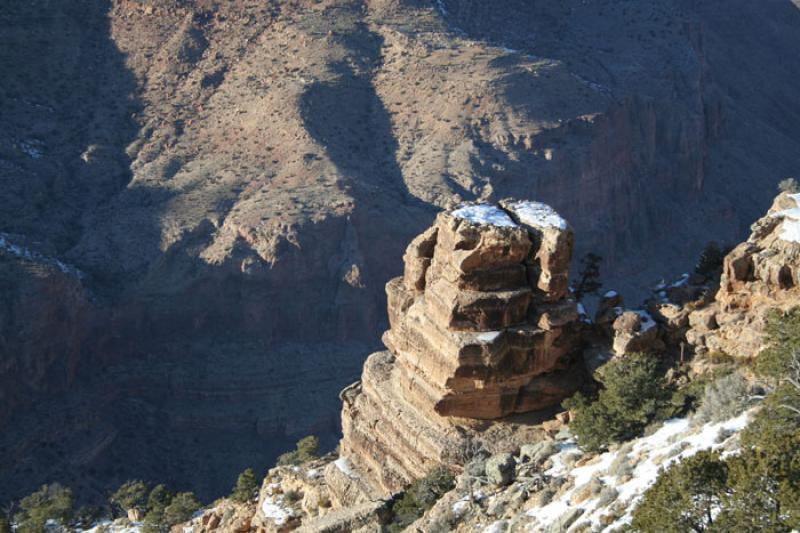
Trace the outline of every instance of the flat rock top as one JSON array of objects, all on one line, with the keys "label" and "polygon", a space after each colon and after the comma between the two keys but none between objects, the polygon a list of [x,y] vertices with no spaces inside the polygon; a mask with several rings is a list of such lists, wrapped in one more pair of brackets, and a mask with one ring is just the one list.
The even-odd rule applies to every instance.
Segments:
[{"label": "flat rock top", "polygon": [[539,228],[545,228],[552,227],[561,230],[566,230],[568,227],[566,220],[562,217],[550,206],[541,202],[529,201],[513,201],[508,203],[503,206],[513,213],[520,223]]},{"label": "flat rock top", "polygon": [[517,225],[505,211],[493,205],[487,204],[477,204],[464,206],[452,212],[454,217],[466,220],[469,222],[480,225],[492,225],[500,227],[517,227]]}]

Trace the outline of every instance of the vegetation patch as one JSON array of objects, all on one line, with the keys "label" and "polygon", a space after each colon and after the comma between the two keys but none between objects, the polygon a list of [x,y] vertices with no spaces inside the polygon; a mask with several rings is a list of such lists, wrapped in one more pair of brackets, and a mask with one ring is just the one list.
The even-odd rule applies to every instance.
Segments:
[{"label": "vegetation patch", "polygon": [[711,422],[719,422],[733,417],[744,411],[752,402],[750,396],[748,383],[739,373],[733,373],[706,384],[702,400],[693,417],[693,423],[703,424]]},{"label": "vegetation patch", "polygon": [[424,477],[414,482],[402,496],[393,503],[391,510],[391,520],[387,527],[390,533],[400,532],[424,515],[442,496],[454,488],[455,484],[455,479],[452,472],[442,466],[433,470]]},{"label": "vegetation patch", "polygon": [[310,435],[303,438],[296,443],[296,450],[279,455],[277,462],[277,466],[299,465],[319,458],[319,438],[313,435]]},{"label": "vegetation patch", "polygon": [[603,387],[595,399],[591,399],[579,393],[564,402],[564,407],[572,411],[573,417],[569,427],[576,436],[581,447],[588,451],[601,451],[611,443],[622,442],[641,435],[649,423],[661,419],[670,412],[666,409],[670,406],[671,393],[659,368],[659,362],[654,356],[643,353],[636,353],[613,359],[597,371],[596,377]]},{"label": "vegetation patch", "polygon": [[54,484],[44,485],[38,490],[20,500],[18,504],[21,510],[14,515],[15,531],[19,533],[39,533],[45,530],[45,525],[50,519],[64,527],[68,526],[72,517],[73,509],[73,495],[70,489],[55,483]]},{"label": "vegetation patch", "polygon": [[741,436],[740,453],[723,458],[716,452],[701,452],[661,472],[655,484],[647,490],[639,506],[634,510],[632,525],[634,530],[645,532],[712,531],[749,531],[786,532],[800,529],[800,312],[796,310],[785,314],[772,314],[766,330],[767,349],[759,356],[756,367],[759,376],[771,384],[772,390]]},{"label": "vegetation patch", "polygon": [[233,490],[231,495],[231,499],[240,503],[247,503],[251,501],[257,496],[258,488],[258,482],[252,468],[248,468],[240,474],[237,479],[236,485]]}]

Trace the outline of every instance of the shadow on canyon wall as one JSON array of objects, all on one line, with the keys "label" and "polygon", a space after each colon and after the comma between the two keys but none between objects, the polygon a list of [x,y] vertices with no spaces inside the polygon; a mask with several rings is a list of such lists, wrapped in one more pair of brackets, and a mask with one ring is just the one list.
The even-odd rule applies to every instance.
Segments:
[{"label": "shadow on canyon wall", "polygon": [[[12,2],[0,9],[0,101],[0,184],[15,202],[0,211],[0,228],[13,242],[57,256],[68,253],[88,227],[103,218],[114,221],[121,210],[136,211],[134,227],[109,224],[112,232],[136,232],[129,254],[160,258],[145,269],[122,270],[110,264],[84,271],[84,278],[0,252],[0,502],[24,495],[45,482],[57,481],[74,488],[83,498],[98,499],[126,479],[139,478],[195,491],[206,500],[224,493],[245,467],[263,468],[307,433],[319,433],[326,448],[334,447],[339,432],[336,391],[359,375],[361,359],[373,346],[366,342],[375,324],[360,324],[360,337],[339,336],[341,344],[323,341],[336,338],[337,308],[314,308],[314,288],[297,289],[297,307],[284,313],[272,300],[280,282],[244,276],[225,267],[213,267],[187,252],[208,244],[215,228],[203,224],[167,250],[161,250],[159,219],[175,194],[169,190],[132,182],[130,148],[141,132],[136,117],[142,107],[137,82],[111,36],[109,2]],[[305,318],[319,325],[310,333],[297,326]],[[77,257],[80,264],[93,265],[104,257]],[[303,387],[312,372],[316,383],[312,391]],[[168,293],[150,287],[171,285]]]},{"label": "shadow on canyon wall", "polygon": [[[397,159],[398,143],[390,116],[369,74],[381,61],[382,38],[359,21],[334,35],[346,43],[350,55],[330,66],[334,79],[308,84],[300,100],[302,124],[336,167],[355,205],[351,215],[316,220],[299,229],[294,242],[282,242],[283,260],[271,265],[252,259],[253,252],[239,241],[227,263],[211,264],[198,256],[220,229],[206,220],[163,249],[161,220],[179,193],[132,176],[131,161],[153,132],[138,122],[143,105],[139,85],[111,35],[108,2],[11,1],[0,9],[0,184],[6,204],[0,211],[0,230],[53,256],[71,257],[87,271],[83,280],[0,251],[0,502],[23,495],[42,483],[59,480],[92,499],[132,477],[193,490],[206,500],[223,494],[247,465],[262,469],[306,433],[318,433],[331,448],[338,434],[338,390],[358,376],[363,359],[377,343],[385,322],[383,284],[402,267],[399,259],[408,239],[430,224],[436,209],[410,195]],[[665,62],[665,78],[641,81],[650,97],[625,93],[625,66],[634,61],[659,61],[660,49],[643,54],[634,34],[617,67],[596,57],[615,58],[614,50],[590,55],[581,50],[584,29],[611,30],[571,15],[566,1],[547,11],[532,2],[509,0],[494,3],[445,0],[454,25],[474,40],[551,55],[566,64],[579,55],[590,59],[573,70],[612,93],[602,119],[570,121],[533,139],[536,148],[558,147],[554,160],[502,150],[474,136],[482,161],[473,161],[476,171],[496,179],[496,195],[512,194],[550,201],[569,217],[583,241],[601,248],[612,231],[619,272],[641,269],[645,257],[689,256],[705,242],[659,242],[682,227],[712,221],[707,231],[734,242],[772,198],[775,182],[798,168],[800,109],[795,95],[800,59],[785,54],[800,47],[800,10],[789,0],[757,4],[736,0],[738,15],[723,2],[676,2],[702,22],[682,29],[695,44],[683,50],[693,70],[684,78],[683,65]],[[496,87],[512,105],[526,113],[526,86],[508,77]],[[113,235],[93,235],[102,245],[75,246],[102,219]],[[361,16],[362,2],[345,2],[344,18]],[[224,68],[202,79],[209,87],[224,84]],[[133,267],[124,269],[107,254],[130,256]],[[168,182],[182,163],[176,160],[164,172]],[[652,16],[646,10],[629,15],[640,21]],[[687,89],[694,81],[704,85],[694,93]],[[681,94],[662,95],[660,85]],[[642,245],[634,258],[625,253]]]}]

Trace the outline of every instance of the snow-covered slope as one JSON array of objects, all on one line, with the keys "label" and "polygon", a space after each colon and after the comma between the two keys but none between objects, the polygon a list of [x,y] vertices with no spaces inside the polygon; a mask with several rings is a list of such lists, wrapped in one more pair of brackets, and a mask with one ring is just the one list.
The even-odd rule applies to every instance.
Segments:
[{"label": "snow-covered slope", "polygon": [[670,419],[651,434],[615,447],[601,455],[584,453],[572,438],[560,440],[552,448],[555,452],[548,457],[533,459],[517,457],[517,480],[509,486],[499,487],[488,484],[484,480],[462,476],[455,490],[443,497],[415,526],[421,530],[481,531],[485,533],[501,533],[513,531],[549,532],[611,532],[630,522],[632,512],[646,490],[657,480],[660,470],[703,450],[717,449],[724,455],[737,452],[740,432],[745,427],[752,410],[721,422],[698,424],[688,418]]}]

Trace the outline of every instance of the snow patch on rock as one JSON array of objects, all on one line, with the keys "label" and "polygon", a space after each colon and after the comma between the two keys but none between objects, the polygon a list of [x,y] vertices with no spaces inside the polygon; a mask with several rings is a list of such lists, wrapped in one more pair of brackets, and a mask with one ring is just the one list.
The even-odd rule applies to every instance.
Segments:
[{"label": "snow patch on rock", "polygon": [[346,457],[341,456],[333,462],[339,470],[349,478],[357,478],[358,476],[353,470],[349,462]]},{"label": "snow patch on rock", "polygon": [[494,522],[484,529],[482,533],[506,533],[508,526],[508,520],[500,520],[495,522]]},{"label": "snow patch on rock", "polygon": [[508,208],[517,216],[521,223],[535,227],[541,228],[554,227],[562,230],[566,230],[568,226],[566,220],[561,217],[553,208],[546,204],[540,202],[530,201],[519,201],[508,204]]},{"label": "snow patch on rock", "polygon": [[111,520],[105,519],[95,523],[88,529],[75,529],[76,533],[140,533],[141,528],[139,523],[134,523],[119,521],[112,522]]},{"label": "snow patch on rock", "polygon": [[469,222],[480,225],[492,225],[500,227],[518,227],[506,212],[495,206],[487,204],[477,204],[464,206],[452,212],[454,217],[466,220]]},{"label": "snow patch on rock", "polygon": [[795,203],[797,207],[783,210],[773,214],[772,216],[778,218],[783,218],[783,222],[781,230],[780,238],[785,241],[790,242],[800,243],[800,193],[788,195]]},{"label": "snow patch on rock", "polygon": [[268,486],[268,491],[261,505],[261,510],[264,516],[274,522],[274,525],[281,526],[287,523],[294,515],[294,510],[284,504],[284,495],[273,492],[281,486],[277,482]]},{"label": "snow patch on rock", "polygon": [[656,326],[656,322],[648,312],[644,310],[638,310],[634,311],[641,317],[641,332],[645,332],[651,329]]},{"label": "snow patch on rock", "polygon": [[501,333],[501,331],[490,331],[488,332],[482,332],[477,334],[476,337],[480,342],[486,343],[490,343],[497,339],[497,338]]},{"label": "snow patch on rock", "polygon": [[40,159],[44,154],[44,143],[38,140],[34,139],[27,139],[20,142],[19,145],[20,149],[29,157],[33,159]]}]

